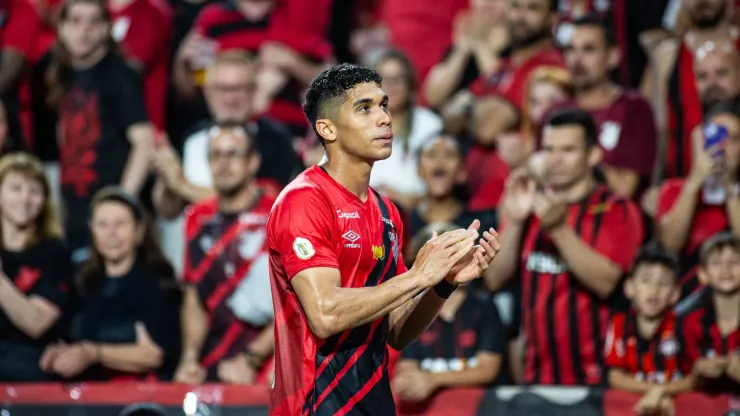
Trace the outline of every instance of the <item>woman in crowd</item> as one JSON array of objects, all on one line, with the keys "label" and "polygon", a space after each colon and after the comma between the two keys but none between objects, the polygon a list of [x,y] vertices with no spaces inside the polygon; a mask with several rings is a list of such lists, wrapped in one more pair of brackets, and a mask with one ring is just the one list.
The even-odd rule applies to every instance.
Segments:
[{"label": "woman in crowd", "polygon": [[416,101],[417,87],[412,66],[407,57],[398,51],[389,51],[379,59],[376,69],[383,78],[382,87],[389,97],[388,108],[393,117],[393,153],[388,159],[377,163],[372,172],[370,184],[384,194],[407,209],[411,208],[424,193],[424,185],[417,173],[415,155],[428,139],[442,131],[442,123],[440,118],[430,110],[418,106]]},{"label": "woman in crowd", "polygon": [[[683,274],[680,281],[683,298],[695,291],[699,285],[697,277],[701,244],[715,234],[722,231],[729,231],[740,237],[740,100],[722,102],[711,108],[705,116],[706,121],[723,127],[728,132],[723,144],[705,149],[706,140],[702,127],[695,129],[693,135],[693,161],[690,173],[687,178],[670,179],[664,182],[660,190],[656,219],[659,240],[665,249],[681,254]],[[717,184],[712,186],[713,180]]]},{"label": "woman in crowd", "polygon": [[117,188],[104,188],[94,196],[91,209],[90,229],[92,237],[92,255],[84,264],[76,282],[80,299],[75,306],[68,336],[68,344],[62,343],[48,348],[42,359],[42,368],[68,379],[73,378],[87,380],[135,380],[170,379],[179,358],[179,310],[181,295],[172,266],[165,260],[141,204],[127,193]]},{"label": "woman in crowd", "polygon": [[39,368],[39,360],[46,346],[55,341],[58,335],[58,322],[65,309],[73,273],[69,253],[61,239],[61,226],[50,196],[50,188],[40,161],[28,154],[16,153],[0,158],[0,272],[0,381],[39,381],[53,378]]}]

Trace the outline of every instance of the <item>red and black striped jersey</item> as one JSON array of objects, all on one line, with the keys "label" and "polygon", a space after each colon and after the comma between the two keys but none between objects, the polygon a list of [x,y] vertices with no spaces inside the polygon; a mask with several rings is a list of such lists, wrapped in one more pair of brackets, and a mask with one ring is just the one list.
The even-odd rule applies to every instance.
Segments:
[{"label": "red and black striped jersey", "polygon": [[650,339],[646,339],[639,334],[637,323],[637,313],[631,308],[627,313],[614,313],[607,331],[605,352],[606,356],[606,365],[611,368],[622,369],[635,376],[637,380],[661,384],[682,379],[680,367],[680,348],[676,332],[676,315],[672,312],[666,312],[654,334]]},{"label": "red and black striped jersey", "polygon": [[[526,339],[525,362],[525,382],[529,384],[564,385],[602,385],[605,380],[603,357],[603,345],[610,309],[610,303],[601,299],[582,284],[560,253],[547,231],[540,228],[538,218],[531,217],[527,226],[524,237],[521,256],[523,329]],[[572,228],[584,243],[626,272],[637,253],[643,237],[643,227],[639,210],[633,202],[615,197],[601,184],[582,200],[568,206],[567,225]]]},{"label": "red and black striped jersey", "polygon": [[339,415],[395,415],[395,407],[389,383],[387,335],[390,325],[386,316],[323,339],[318,338],[311,330],[308,320],[290,281],[299,273],[309,268],[333,268],[339,270],[342,287],[355,288],[375,286],[406,271],[401,254],[403,234],[400,215],[391,202],[369,188],[367,201],[363,201],[334,180],[321,167],[315,166],[306,170],[284,189],[275,204],[268,223],[268,238],[272,289],[275,312],[275,376],[269,413],[274,416]]},{"label": "red and black striped jersey", "polygon": [[261,278],[266,280],[267,276],[254,276],[253,266],[260,261],[267,262],[266,223],[275,198],[262,194],[251,208],[241,213],[227,214],[219,212],[217,200],[212,198],[187,208],[185,215],[186,245],[184,279],[186,283],[194,285],[201,301],[209,316],[209,330],[201,352],[201,362],[204,367],[211,367],[222,359],[231,357],[246,350],[249,342],[258,335],[262,328],[244,321],[235,315],[234,308],[229,305],[229,300],[246,279]]}]

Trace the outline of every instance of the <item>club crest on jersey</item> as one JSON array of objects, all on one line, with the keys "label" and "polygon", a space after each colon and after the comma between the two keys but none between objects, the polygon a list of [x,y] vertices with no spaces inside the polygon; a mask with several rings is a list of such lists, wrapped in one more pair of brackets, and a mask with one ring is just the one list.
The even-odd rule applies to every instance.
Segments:
[{"label": "club crest on jersey", "polygon": [[372,248],[373,259],[378,260],[383,260],[385,257],[385,250],[383,246],[379,246],[373,245]]},{"label": "club crest on jersey", "polygon": [[293,249],[298,258],[305,260],[309,259],[315,255],[315,251],[310,241],[306,239],[301,237],[297,237],[294,241],[293,245]]}]

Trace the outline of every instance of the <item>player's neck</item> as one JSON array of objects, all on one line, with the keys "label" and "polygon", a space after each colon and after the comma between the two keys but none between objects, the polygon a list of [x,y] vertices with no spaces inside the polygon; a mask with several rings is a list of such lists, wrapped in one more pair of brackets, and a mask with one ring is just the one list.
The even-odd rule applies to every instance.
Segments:
[{"label": "player's neck", "polygon": [[577,91],[577,98],[578,106],[586,110],[600,109],[608,106],[617,99],[621,90],[617,85],[611,83],[608,79],[603,82],[590,88]]},{"label": "player's neck", "polygon": [[329,176],[350,192],[355,195],[362,201],[366,201],[368,197],[369,183],[372,164],[359,160],[352,160],[349,156],[339,157],[334,156],[330,160],[326,153],[325,154],[319,165],[325,169]]},{"label": "player's neck", "polygon": [[637,331],[641,338],[647,340],[652,339],[656,332],[660,324],[662,317],[651,318],[638,314],[637,317]]},{"label": "player's neck", "polygon": [[259,193],[259,189],[254,180],[252,180],[236,193],[228,196],[222,195],[218,195],[218,203],[219,211],[223,213],[238,213],[243,212],[252,206]]},{"label": "player's neck", "polygon": [[740,292],[726,295],[715,292],[714,297],[715,314],[720,332],[725,335],[740,327]]}]

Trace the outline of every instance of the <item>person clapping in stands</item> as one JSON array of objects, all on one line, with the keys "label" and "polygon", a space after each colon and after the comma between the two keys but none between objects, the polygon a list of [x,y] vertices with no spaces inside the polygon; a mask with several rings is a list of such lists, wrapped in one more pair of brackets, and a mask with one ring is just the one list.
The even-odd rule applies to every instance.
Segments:
[{"label": "person clapping in stands", "polygon": [[54,341],[55,323],[59,320],[68,298],[68,289],[72,274],[70,254],[61,241],[61,227],[50,198],[50,189],[40,162],[32,156],[20,153],[0,158],[0,286],[0,381],[38,381],[50,378],[39,367],[38,363],[46,345]]},{"label": "person clapping in stands", "polygon": [[181,297],[173,268],[164,258],[139,202],[120,188],[104,188],[93,197],[90,224],[92,240],[92,255],[83,265],[76,282],[80,300],[76,303],[68,334],[68,342],[48,347],[41,361],[43,370],[65,377],[89,380],[134,380],[162,378],[169,379],[178,360],[179,345],[179,305]]}]

